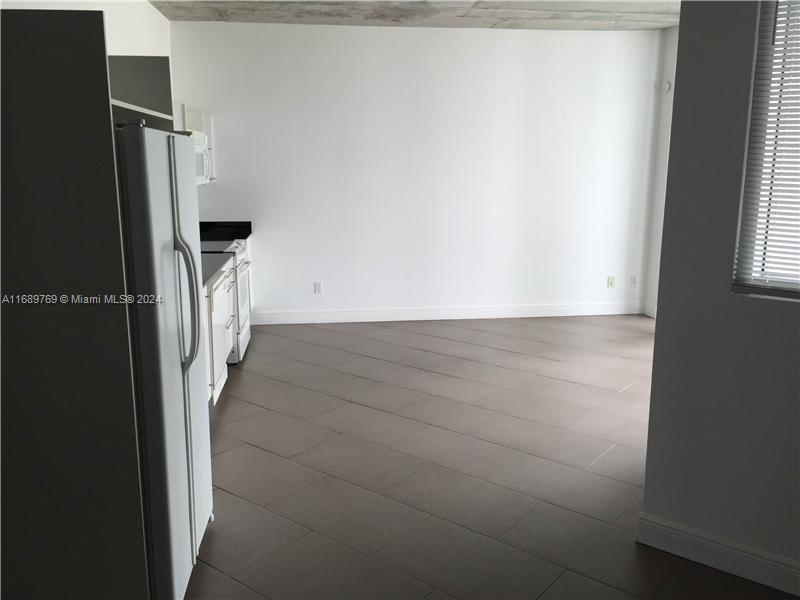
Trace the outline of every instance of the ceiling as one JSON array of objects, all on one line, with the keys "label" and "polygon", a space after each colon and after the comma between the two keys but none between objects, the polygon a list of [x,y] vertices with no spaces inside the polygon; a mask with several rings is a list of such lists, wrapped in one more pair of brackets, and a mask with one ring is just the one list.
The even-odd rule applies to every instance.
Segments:
[{"label": "ceiling", "polygon": [[378,26],[493,28],[524,29],[611,30],[634,30],[661,29],[676,26],[679,20],[680,1],[633,0],[612,2],[600,1],[527,1],[484,0],[478,1],[359,1],[209,0],[151,0],[152,4],[171,21],[218,21],[233,22]]}]

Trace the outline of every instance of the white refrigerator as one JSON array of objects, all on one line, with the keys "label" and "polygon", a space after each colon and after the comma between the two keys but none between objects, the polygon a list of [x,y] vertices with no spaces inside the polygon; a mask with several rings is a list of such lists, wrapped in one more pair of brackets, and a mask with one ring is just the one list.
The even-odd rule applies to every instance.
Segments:
[{"label": "white refrigerator", "polygon": [[115,128],[125,267],[129,307],[132,376],[135,389],[147,562],[152,598],[183,598],[206,526],[212,516],[211,459],[205,348],[205,320],[201,318],[200,303],[201,285],[199,223],[193,143],[189,136],[133,124]]}]

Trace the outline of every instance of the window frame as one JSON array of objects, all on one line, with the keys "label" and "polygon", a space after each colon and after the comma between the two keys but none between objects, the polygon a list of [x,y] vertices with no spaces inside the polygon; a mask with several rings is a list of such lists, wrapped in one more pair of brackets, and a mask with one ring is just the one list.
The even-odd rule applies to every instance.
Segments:
[{"label": "window frame", "polygon": [[[767,280],[761,285],[755,281],[741,281],[738,277],[737,268],[742,258],[740,253],[743,221],[746,201],[745,195],[748,178],[748,158],[752,131],[753,107],[756,92],[759,51],[761,43],[761,27],[765,12],[765,5],[772,5],[776,19],[778,12],[779,0],[766,0],[758,4],[758,17],[755,24],[755,33],[754,48],[750,81],[750,90],[748,106],[748,112],[741,180],[739,206],[732,272],[731,291],[735,294],[745,295],[762,298],[795,301],[800,301],[800,287],[787,287],[778,282],[771,284]],[[762,245],[754,243],[753,256],[758,253]],[[765,125],[762,135],[766,136],[768,129]],[[763,245],[766,252],[766,238]],[[744,262],[752,261],[751,257]],[[800,239],[800,231],[797,238]]]}]

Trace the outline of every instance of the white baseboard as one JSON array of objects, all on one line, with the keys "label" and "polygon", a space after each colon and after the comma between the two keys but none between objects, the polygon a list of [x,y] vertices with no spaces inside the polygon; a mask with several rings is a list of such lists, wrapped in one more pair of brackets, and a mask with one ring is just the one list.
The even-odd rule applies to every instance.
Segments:
[{"label": "white baseboard", "polygon": [[643,305],[643,313],[648,316],[652,318],[656,318],[657,307],[656,303],[652,302],[645,302]]},{"label": "white baseboard", "polygon": [[638,541],[644,544],[769,586],[800,597],[800,560],[774,554],[668,520],[648,514],[642,513],[639,518]]},{"label": "white baseboard", "polygon": [[253,311],[253,325],[316,323],[395,321],[497,318],[600,315],[631,314],[642,313],[642,302],[613,302],[615,303],[581,304],[528,305],[453,307],[401,308],[377,309],[328,309],[316,311],[297,310],[275,311]]}]

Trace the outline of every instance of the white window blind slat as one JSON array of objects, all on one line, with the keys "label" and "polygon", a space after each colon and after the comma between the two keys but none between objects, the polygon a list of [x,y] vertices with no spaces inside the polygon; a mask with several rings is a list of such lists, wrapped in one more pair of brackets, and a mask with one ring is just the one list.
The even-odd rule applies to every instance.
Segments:
[{"label": "white window blind slat", "polygon": [[734,291],[800,298],[800,0],[778,0],[762,3],[758,31],[750,120],[733,278]]}]

